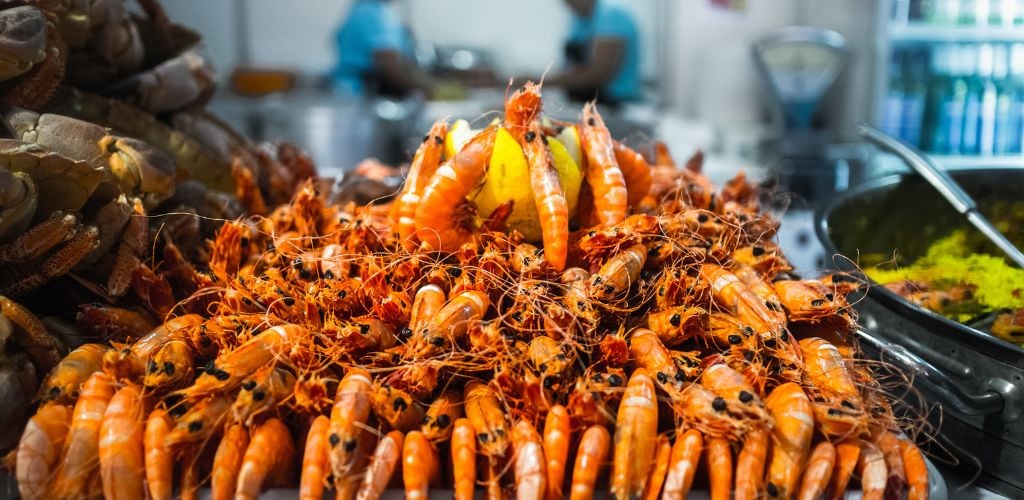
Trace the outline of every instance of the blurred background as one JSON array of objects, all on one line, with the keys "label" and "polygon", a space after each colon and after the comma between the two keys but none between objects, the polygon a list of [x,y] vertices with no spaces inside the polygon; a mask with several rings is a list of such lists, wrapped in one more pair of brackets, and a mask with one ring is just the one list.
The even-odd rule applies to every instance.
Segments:
[{"label": "blurred background", "polygon": [[[745,169],[791,193],[789,208],[792,248],[807,247],[814,203],[870,177],[904,168],[901,163],[871,150],[852,137],[855,123],[866,122],[938,156],[946,167],[1024,164],[1024,0],[569,0],[518,0],[514,2],[377,0],[229,1],[177,0],[166,4],[171,17],[202,32],[221,87],[211,107],[243,131],[259,139],[289,139],[310,150],[323,175],[337,175],[372,157],[394,166],[406,162],[428,126],[439,117],[466,118],[479,127],[499,112],[511,77],[546,75],[545,112],[559,118],[577,120],[582,98],[601,97],[602,113],[613,132],[639,150],[654,137],[665,141],[680,161],[699,149],[706,153],[705,170],[718,183]],[[573,88],[575,56],[570,41],[582,42],[582,58],[609,59],[597,46],[606,40],[619,41],[609,75],[629,64],[637,66],[628,98],[614,99],[606,81],[588,93]],[[368,43],[397,47],[389,70]],[[345,65],[380,70],[374,75],[345,80]],[[820,248],[807,249],[808,265],[823,265]]]}]

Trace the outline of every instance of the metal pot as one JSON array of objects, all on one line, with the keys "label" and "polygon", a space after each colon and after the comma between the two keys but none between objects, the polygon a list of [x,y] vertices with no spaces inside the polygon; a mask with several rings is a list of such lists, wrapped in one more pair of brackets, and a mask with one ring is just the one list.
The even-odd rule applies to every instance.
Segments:
[{"label": "metal pot", "polygon": [[[910,302],[883,287],[872,284],[858,307],[865,330],[862,334],[865,346],[890,356],[885,359],[916,373],[915,384],[927,401],[940,403],[945,415],[932,415],[942,435],[982,463],[981,483],[1013,498],[1024,498],[1024,476],[1019,474],[1019,464],[1024,462],[1024,354],[1024,349],[980,330],[950,320]],[[863,253],[901,254],[910,262],[921,256],[934,241],[967,224],[922,178],[912,175],[881,178],[852,189],[817,212],[816,234],[829,252],[854,258]],[[1024,169],[993,168],[956,171],[952,176],[977,200],[986,216],[993,218],[995,214],[986,212],[995,200],[1024,200]],[[837,268],[858,273],[853,262],[836,258]]]}]

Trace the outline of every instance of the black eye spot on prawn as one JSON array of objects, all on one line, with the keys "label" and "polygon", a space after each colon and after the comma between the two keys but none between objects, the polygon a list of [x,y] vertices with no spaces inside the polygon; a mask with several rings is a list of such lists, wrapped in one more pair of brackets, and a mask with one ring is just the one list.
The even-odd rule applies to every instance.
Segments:
[{"label": "black eye spot on prawn", "polygon": [[528,142],[533,142],[536,138],[536,133],[532,131],[529,131],[525,134],[524,139]]},{"label": "black eye spot on prawn", "polygon": [[716,411],[721,412],[726,410],[727,404],[724,398],[720,397],[716,397],[712,403],[712,408]]},{"label": "black eye spot on prawn", "polygon": [[587,121],[588,125],[592,126],[596,126],[596,120],[593,118],[589,118]]}]

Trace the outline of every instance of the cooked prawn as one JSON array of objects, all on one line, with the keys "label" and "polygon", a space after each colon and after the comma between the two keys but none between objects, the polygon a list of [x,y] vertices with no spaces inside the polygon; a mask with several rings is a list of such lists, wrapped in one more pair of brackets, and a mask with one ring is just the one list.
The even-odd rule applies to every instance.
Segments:
[{"label": "cooked prawn", "polygon": [[626,215],[628,193],[625,179],[616,159],[613,143],[609,132],[594,103],[590,102],[583,107],[583,119],[579,129],[582,149],[586,160],[585,178],[593,194],[593,202],[598,222],[603,225],[611,225],[622,221]]}]

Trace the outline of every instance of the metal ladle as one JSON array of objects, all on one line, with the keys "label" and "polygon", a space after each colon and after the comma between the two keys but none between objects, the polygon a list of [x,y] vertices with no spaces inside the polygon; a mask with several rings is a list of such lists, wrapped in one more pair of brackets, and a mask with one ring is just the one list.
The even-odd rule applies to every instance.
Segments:
[{"label": "metal ladle", "polygon": [[1019,267],[1024,269],[1024,254],[1012,243],[979,212],[976,203],[948,173],[945,169],[933,161],[930,157],[904,142],[892,137],[877,129],[865,124],[858,124],[857,131],[860,136],[879,147],[894,154],[900,158],[918,173],[932,186],[961,214],[976,228],[998,247]]}]

